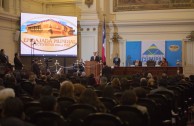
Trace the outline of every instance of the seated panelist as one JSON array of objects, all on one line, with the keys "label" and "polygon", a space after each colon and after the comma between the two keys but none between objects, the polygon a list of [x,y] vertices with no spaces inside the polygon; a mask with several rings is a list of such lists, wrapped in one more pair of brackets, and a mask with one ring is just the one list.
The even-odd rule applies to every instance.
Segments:
[{"label": "seated panelist", "polygon": [[161,62],[160,65],[160,66],[164,67],[168,66],[168,62],[167,62],[166,58],[163,57]]},{"label": "seated panelist", "polygon": [[135,66],[142,66],[142,62],[139,60],[135,60],[134,63]]}]

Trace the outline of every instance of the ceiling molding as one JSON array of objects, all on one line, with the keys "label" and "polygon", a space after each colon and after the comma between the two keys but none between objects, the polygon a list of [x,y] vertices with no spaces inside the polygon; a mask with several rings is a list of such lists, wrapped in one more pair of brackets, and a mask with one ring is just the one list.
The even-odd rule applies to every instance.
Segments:
[{"label": "ceiling molding", "polygon": [[[151,26],[160,25],[190,25],[194,24],[194,19],[188,19],[186,20],[141,20],[125,21],[115,21],[115,24],[118,26],[148,26],[153,25]],[[109,25],[110,27],[114,25],[110,23]]]},{"label": "ceiling molding", "polygon": [[13,21],[18,21],[19,19],[20,18],[16,15],[10,14],[11,13],[2,12],[4,13],[0,12],[0,19],[4,20]]}]

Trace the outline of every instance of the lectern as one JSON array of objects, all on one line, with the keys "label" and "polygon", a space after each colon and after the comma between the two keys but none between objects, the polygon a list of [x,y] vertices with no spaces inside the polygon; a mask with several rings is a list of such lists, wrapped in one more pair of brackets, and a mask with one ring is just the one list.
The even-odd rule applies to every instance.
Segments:
[{"label": "lectern", "polygon": [[99,63],[95,61],[85,61],[85,68],[86,76],[88,76],[93,73],[95,77],[101,76],[100,75],[101,67],[100,63]]}]

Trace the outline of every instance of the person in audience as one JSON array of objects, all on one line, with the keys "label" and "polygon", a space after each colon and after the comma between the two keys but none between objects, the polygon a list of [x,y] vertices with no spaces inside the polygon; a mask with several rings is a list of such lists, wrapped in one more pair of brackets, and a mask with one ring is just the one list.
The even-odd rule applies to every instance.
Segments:
[{"label": "person in audience", "polygon": [[74,99],[75,98],[74,93],[74,86],[72,82],[70,81],[65,81],[61,83],[60,92],[59,93],[60,97],[66,97]]},{"label": "person in audience", "polygon": [[35,85],[33,89],[33,92],[32,96],[33,94],[33,99],[38,101],[40,99],[41,95],[41,94],[43,87],[42,85]]},{"label": "person in audience", "polygon": [[23,66],[22,62],[21,61],[18,56],[18,53],[15,53],[14,62],[15,70],[22,70]]},{"label": "person in audience", "polygon": [[91,73],[88,78],[88,85],[96,87],[94,86],[97,86],[97,83],[93,73]]},{"label": "person in audience", "polygon": [[112,88],[113,86],[114,92],[120,92],[121,90],[121,84],[119,78],[113,78],[113,81],[112,79],[111,83]]},{"label": "person in audience", "polygon": [[120,101],[121,105],[128,105],[132,107],[136,108],[142,112],[144,114],[150,115],[148,113],[148,112],[147,108],[143,106],[137,104],[138,97],[137,97],[136,93],[132,90],[127,90],[125,91],[124,91],[123,95],[121,97]]},{"label": "person in audience", "polygon": [[1,63],[8,64],[9,62],[8,57],[9,56],[5,55],[5,53],[4,49],[1,49],[0,52],[0,61]]},{"label": "person in audience", "polygon": [[163,57],[161,62],[160,65],[160,66],[164,67],[168,66],[168,61],[166,60],[167,59]]},{"label": "person in audience", "polygon": [[5,88],[1,90],[0,91],[0,104],[4,102],[7,98],[11,97],[15,97],[15,93],[13,89],[11,88]]},{"label": "person in audience", "polygon": [[16,84],[17,84],[15,76],[13,74],[9,73],[10,74],[6,74],[4,77],[4,84],[6,88],[10,88],[15,89],[16,88]]},{"label": "person in audience", "polygon": [[108,80],[106,81],[110,81],[111,77],[111,70],[112,72],[111,67],[109,67],[106,63],[106,62],[103,63],[102,72],[102,76],[107,77]]},{"label": "person in audience", "polygon": [[150,91],[150,94],[153,94],[159,91],[165,91],[169,92],[174,95],[174,92],[171,90],[167,89],[168,81],[165,79],[163,78],[158,81],[158,86],[159,84],[158,88],[154,89]]},{"label": "person in audience", "polygon": [[42,109],[44,111],[55,111],[53,112],[57,111],[57,101],[55,97],[53,96],[42,96],[39,101]]},{"label": "person in audience", "polygon": [[115,54],[117,55],[113,58],[113,62],[114,66],[119,67],[120,65],[120,59],[118,55],[118,53]]},{"label": "person in audience", "polygon": [[143,77],[143,78],[140,79],[140,86],[145,87],[147,86],[147,79]]},{"label": "person in audience", "polygon": [[9,117],[15,117],[23,120],[25,119],[24,112],[24,107],[23,103],[19,98],[13,97],[9,97],[3,102],[2,109],[2,115],[4,118]]},{"label": "person in audience", "polygon": [[86,90],[86,87],[79,83],[75,83],[77,84],[74,84],[74,95],[76,100],[78,101],[80,97],[80,96],[82,93],[83,92]]},{"label": "person in audience", "polygon": [[45,96],[51,96],[53,92],[52,87],[47,85],[45,86],[43,86],[42,89],[40,96],[40,97]]},{"label": "person in audience", "polygon": [[137,87],[132,90],[137,94],[135,95],[139,98],[137,99],[142,98],[146,98],[147,96],[146,90],[144,88],[140,87]]},{"label": "person in audience", "polygon": [[93,56],[91,56],[90,61],[95,61],[100,62],[100,58],[97,53],[98,52],[93,52]]},{"label": "person in audience", "polygon": [[108,85],[104,88],[102,96],[105,97],[111,98],[114,99],[114,90],[112,86],[110,85]]},{"label": "person in audience", "polygon": [[120,82],[121,84],[121,91],[124,91],[130,89],[130,83],[127,78],[123,78],[125,77],[121,78]]},{"label": "person in audience", "polygon": [[38,63],[38,59],[35,59],[32,64],[32,73],[33,71],[35,75],[36,73],[37,78],[39,78],[41,74],[41,71]]},{"label": "person in audience", "polygon": [[106,107],[104,105],[99,99],[96,93],[93,89],[89,88],[88,88],[81,94],[79,102],[82,103],[91,105],[95,107],[96,107],[99,112],[106,112]]},{"label": "person in audience", "polygon": [[103,89],[107,86],[108,80],[107,82],[107,77],[104,76],[100,77],[100,78],[99,82],[100,80],[98,87],[97,85],[96,89],[101,90],[105,90]]}]

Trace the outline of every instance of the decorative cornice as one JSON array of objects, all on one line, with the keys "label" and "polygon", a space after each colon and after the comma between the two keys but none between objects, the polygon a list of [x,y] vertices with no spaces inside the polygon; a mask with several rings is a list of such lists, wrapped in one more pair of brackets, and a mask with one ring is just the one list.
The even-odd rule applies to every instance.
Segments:
[{"label": "decorative cornice", "polygon": [[[153,25],[151,26],[162,25],[182,25],[180,24],[185,25],[189,25],[194,24],[194,19],[186,19],[184,20],[140,20],[126,21],[128,20],[124,21],[115,21],[115,24],[118,26],[122,26],[120,27],[124,26],[122,27],[129,26],[148,26]],[[109,24],[110,28],[112,25],[113,24]]]},{"label": "decorative cornice", "polygon": [[83,26],[98,26],[100,22],[101,21],[95,20],[82,20],[81,22],[80,20],[80,25]]},{"label": "decorative cornice", "polygon": [[20,18],[16,15],[11,14],[4,12],[0,12],[0,19],[10,21],[18,21],[19,19]]}]

